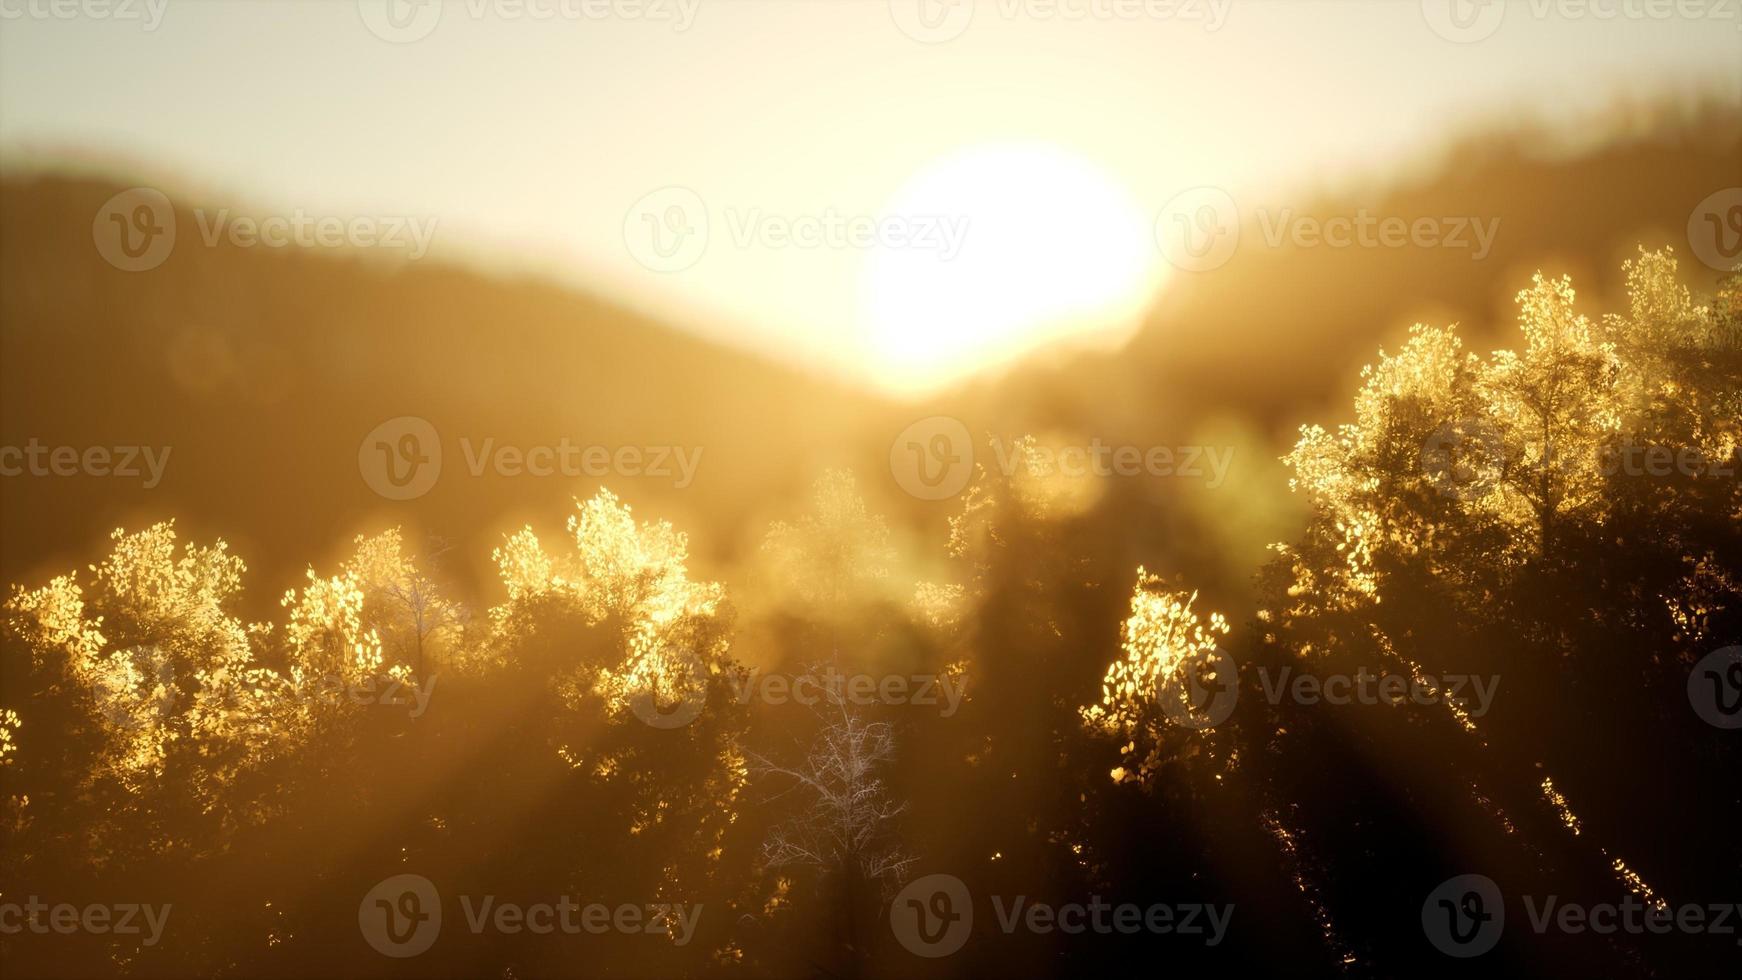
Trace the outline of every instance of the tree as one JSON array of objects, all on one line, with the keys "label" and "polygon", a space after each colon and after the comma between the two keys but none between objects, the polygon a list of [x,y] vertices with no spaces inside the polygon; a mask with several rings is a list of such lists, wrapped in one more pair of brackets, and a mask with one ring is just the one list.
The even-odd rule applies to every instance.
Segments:
[{"label": "tree", "polygon": [[1131,601],[1131,613],[1120,629],[1125,658],[1113,661],[1107,668],[1100,701],[1081,710],[1088,727],[1116,736],[1125,743],[1121,751],[1123,764],[1111,772],[1114,781],[1155,779],[1169,757],[1179,757],[1181,740],[1206,737],[1193,729],[1208,729],[1227,719],[1206,700],[1207,687],[1229,688],[1235,679],[1217,676],[1220,671],[1233,670],[1233,663],[1219,650],[1217,637],[1228,634],[1230,628],[1220,613],[1211,613],[1206,623],[1193,608],[1198,594],[1165,589],[1159,578],[1140,567]]},{"label": "tree", "polygon": [[838,626],[853,606],[860,606],[884,598],[895,557],[884,518],[869,512],[852,473],[842,470],[826,471],[812,487],[808,510],[794,523],[775,521],[765,534],[761,549],[774,590],[822,612],[823,618]]},{"label": "tree", "polygon": [[[1368,867],[1344,858],[1339,877],[1358,887],[1347,901],[1322,882],[1340,919],[1364,915],[1363,935],[1386,936],[1371,899],[1395,886],[1398,866],[1442,871],[1408,842],[1344,828],[1458,825],[1468,846],[1526,891],[1548,887],[1600,897],[1620,886],[1650,901],[1713,887],[1709,860],[1645,828],[1735,811],[1709,790],[1709,773],[1723,768],[1724,752],[1688,728],[1686,665],[1738,630],[1737,481],[1714,478],[1735,455],[1739,363],[1724,343],[1728,305],[1698,306],[1677,279],[1670,252],[1643,252],[1626,266],[1628,311],[1593,320],[1577,310],[1571,281],[1537,276],[1519,296],[1522,349],[1465,355],[1452,331],[1417,325],[1404,349],[1365,369],[1354,421],[1333,433],[1308,425],[1287,460],[1312,508],[1308,529],[1265,570],[1266,599],[1242,661],[1313,672],[1394,671],[1416,683],[1453,674],[1504,678],[1506,693],[1479,719],[1444,701],[1364,713],[1307,711],[1284,700],[1268,718],[1266,796],[1290,802],[1296,838],[1319,842],[1320,854],[1372,854]],[[1653,746],[1651,794],[1613,778],[1615,759],[1639,758],[1641,744]],[[1376,773],[1326,771],[1324,759],[1370,759]],[[1645,450],[1675,464],[1653,474],[1638,464]]]},{"label": "tree", "polygon": [[[417,559],[404,553],[400,528],[394,528],[373,537],[361,535],[356,537],[357,553],[341,570],[356,579],[364,593],[367,624],[382,639],[385,651],[418,676],[425,676],[431,667],[439,665],[459,643],[468,618],[464,607],[448,598],[435,579]],[[433,561],[447,550],[440,545],[427,561]]]},{"label": "tree", "polygon": [[286,753],[284,737],[270,725],[280,693],[277,675],[257,662],[249,628],[229,611],[246,567],[221,540],[211,547],[179,546],[172,521],[130,534],[116,529],[110,554],[93,567],[88,589],[71,573],[33,590],[15,588],[5,607],[5,634],[26,658],[23,684],[11,688],[25,732],[59,733],[57,751],[25,750],[20,781],[39,814],[65,817],[85,799],[98,802],[94,813],[67,822],[93,830],[92,853],[103,854],[123,839],[100,833],[108,823],[135,820],[153,829],[141,843],[148,849],[200,849],[240,824],[264,818],[272,792],[258,784],[246,790],[247,777]]},{"label": "tree", "polygon": [[839,673],[816,667],[793,679],[795,688],[802,684],[822,696],[812,708],[819,727],[802,761],[787,766],[759,755],[752,755],[752,771],[761,777],[790,783],[785,792],[797,798],[797,813],[769,829],[761,850],[765,866],[777,870],[808,870],[835,888],[811,890],[839,908],[843,948],[849,974],[861,971],[867,950],[860,922],[870,919],[861,907],[868,898],[888,899],[905,879],[917,858],[904,847],[897,824],[906,806],[895,803],[879,771],[896,759],[896,737],[890,723],[867,720],[838,684]]},{"label": "tree", "polygon": [[721,584],[689,580],[687,538],[666,521],[636,523],[629,507],[603,489],[568,518],[569,549],[554,554],[546,551],[530,526],[514,534],[493,553],[508,597],[488,611],[488,634],[464,658],[472,673],[519,696],[508,711],[541,720],[536,731],[588,810],[586,823],[615,839],[635,842],[634,854],[648,862],[631,875],[661,893],[688,897],[712,875],[747,777],[741,746],[742,711],[730,695],[737,668],[729,653],[731,610]]}]

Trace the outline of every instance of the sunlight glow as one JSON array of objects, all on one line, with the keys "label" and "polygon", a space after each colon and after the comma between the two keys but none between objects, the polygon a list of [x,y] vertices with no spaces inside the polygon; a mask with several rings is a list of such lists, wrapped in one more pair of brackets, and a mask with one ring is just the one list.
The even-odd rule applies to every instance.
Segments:
[{"label": "sunlight glow", "polygon": [[935,220],[963,228],[959,250],[881,247],[869,255],[864,272],[861,323],[874,375],[887,386],[901,392],[925,391],[974,371],[1006,364],[1045,344],[1067,338],[1076,341],[1116,341],[1132,330],[1159,281],[1159,260],[1152,246],[1150,222],[1120,183],[1095,164],[1049,143],[983,145],[941,158],[922,169],[894,194],[883,214],[911,221]]}]

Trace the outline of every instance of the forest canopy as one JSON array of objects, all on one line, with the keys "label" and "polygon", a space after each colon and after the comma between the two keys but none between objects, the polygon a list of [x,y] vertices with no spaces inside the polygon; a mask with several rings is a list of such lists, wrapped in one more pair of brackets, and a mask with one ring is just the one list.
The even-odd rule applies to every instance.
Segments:
[{"label": "forest canopy", "polygon": [[[1476,872],[1517,893],[1672,906],[1737,898],[1738,744],[1689,705],[1712,655],[1742,640],[1742,277],[1698,298],[1680,281],[1674,252],[1642,250],[1625,264],[1625,308],[1589,311],[1568,278],[1537,275],[1518,293],[1515,347],[1480,354],[1454,326],[1417,325],[1361,372],[1349,422],[1305,425],[1284,461],[1310,516],[1298,537],[1272,545],[1253,608],[1218,608],[1163,554],[1125,565],[1084,532],[1093,497],[1031,453],[1007,470],[980,468],[944,534],[895,534],[847,471],[819,472],[803,509],[763,529],[758,552],[721,582],[694,579],[687,535],[602,489],[577,499],[558,530],[525,527],[501,538],[492,593],[469,596],[448,571],[446,545],[389,528],[355,538],[350,557],[283,592],[275,620],[247,622],[238,603],[249,569],[224,541],[185,541],[174,519],[117,531],[88,567],[10,589],[0,652],[0,879],[8,896],[128,890],[173,908],[158,943],[114,935],[49,949],[29,933],[0,935],[8,959],[39,975],[394,975],[357,929],[358,903],[393,876],[415,875],[448,895],[565,896],[645,906],[651,928],[586,938],[588,960],[612,975],[981,975],[1050,955],[1093,966],[1156,950],[1180,967],[1396,976],[1427,949],[1417,913],[1438,881]],[[1022,895],[1035,902],[1191,903],[1235,909],[1224,944],[1148,934],[1098,946],[1061,932],[1002,935],[983,897],[977,933],[949,960],[916,955],[899,926],[906,889],[944,874],[971,897]],[[1572,975],[1693,975],[1734,954],[1698,937],[1638,947],[1513,930],[1497,955],[1517,968],[1554,961]],[[468,933],[452,899],[436,953],[455,975],[529,976],[564,972],[577,954],[560,937]],[[1303,677],[1319,692],[1364,676],[1381,693],[1371,705],[1300,696]],[[947,714],[920,692],[961,693]]]}]

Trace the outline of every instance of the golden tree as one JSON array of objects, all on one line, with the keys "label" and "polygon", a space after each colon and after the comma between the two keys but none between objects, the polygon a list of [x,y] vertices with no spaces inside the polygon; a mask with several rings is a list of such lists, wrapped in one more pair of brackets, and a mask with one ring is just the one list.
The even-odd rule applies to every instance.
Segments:
[{"label": "golden tree", "polygon": [[93,567],[88,591],[72,573],[31,591],[16,587],[5,608],[7,633],[27,649],[42,705],[56,704],[63,713],[62,735],[81,752],[82,771],[62,775],[105,801],[112,814],[139,813],[154,817],[163,846],[187,846],[194,832],[188,827],[167,831],[168,816],[181,808],[212,817],[225,827],[262,816],[262,799],[236,790],[243,779],[286,751],[284,735],[269,722],[280,694],[277,676],[257,663],[248,627],[229,611],[246,566],[220,541],[211,547],[179,546],[172,521],[132,533],[116,529],[110,554]]},{"label": "golden tree", "polygon": [[422,676],[448,658],[460,640],[467,617],[464,607],[447,597],[440,585],[415,557],[405,552],[400,528],[395,527],[372,537],[360,535],[355,539],[357,553],[342,566],[341,573],[355,581],[365,596],[363,622],[379,636],[386,657]]},{"label": "golden tree", "polygon": [[[35,707],[58,711],[56,728],[77,751],[77,772],[60,774],[116,817],[138,812],[157,828],[155,846],[190,847],[219,843],[228,832],[274,813],[289,793],[289,770],[318,738],[349,739],[363,702],[350,694],[413,678],[407,664],[386,664],[380,639],[372,625],[368,570],[379,570],[392,549],[367,541],[339,575],[323,578],[310,569],[307,584],[281,597],[288,616],[281,630],[270,624],[246,624],[232,612],[246,566],[221,540],[209,548],[179,543],[172,521],[137,532],[114,531],[110,554],[92,567],[88,586],[76,574],[60,575],[38,589],[15,588],[5,607],[6,633],[28,652]],[[202,838],[197,820],[215,820],[217,837]],[[176,813],[198,814],[197,819],[174,824]]]},{"label": "golden tree", "polygon": [[1557,528],[1568,522],[1602,523],[1610,503],[1605,478],[1614,475],[1618,455],[1639,444],[1695,448],[1705,468],[1735,455],[1742,397],[1736,384],[1713,383],[1736,352],[1723,310],[1698,306],[1678,280],[1671,251],[1643,252],[1625,266],[1630,308],[1597,324],[1577,310],[1571,280],[1538,276],[1517,296],[1524,347],[1483,357],[1465,352],[1454,329],[1415,325],[1403,350],[1364,368],[1353,421],[1332,432],[1310,424],[1284,460],[1294,471],[1290,487],[1306,495],[1316,514],[1305,542],[1276,548],[1295,567],[1292,593],[1343,606],[1382,597],[1383,553],[1397,560],[1423,559],[1434,569],[1457,575],[1468,570],[1439,562],[1453,539],[1493,530],[1507,543],[1487,550],[1493,559],[1516,566],[1552,549]]},{"label": "golden tree", "polygon": [[[1300,441],[1283,460],[1295,470],[1289,487],[1305,494],[1317,515],[1302,546],[1273,546],[1291,563],[1296,580],[1290,594],[1316,593],[1325,601],[1347,607],[1378,599],[1380,570],[1375,561],[1379,548],[1416,553],[1431,539],[1431,521],[1445,506],[1438,498],[1485,495],[1496,467],[1472,388],[1480,360],[1465,352],[1455,330],[1416,324],[1398,354],[1381,353],[1378,363],[1362,368],[1362,386],[1355,399],[1355,420],[1331,432],[1318,425],[1302,426]],[[1424,446],[1440,453],[1423,465]],[[1441,504],[1422,514],[1421,502]]]},{"label": "golden tree", "polygon": [[1130,602],[1130,614],[1121,626],[1123,658],[1112,661],[1104,675],[1101,700],[1080,710],[1086,726],[1124,740],[1121,766],[1111,771],[1114,781],[1148,781],[1199,732],[1225,720],[1224,710],[1232,704],[1211,705],[1202,696],[1207,685],[1231,689],[1236,678],[1219,674],[1233,669],[1232,661],[1219,651],[1217,640],[1231,629],[1221,614],[1211,612],[1206,620],[1194,609],[1197,593],[1167,588],[1159,578],[1140,566]]},{"label": "golden tree", "polygon": [[812,488],[809,511],[795,523],[776,522],[771,525],[762,543],[762,552],[777,592],[790,595],[808,607],[820,606],[832,617],[838,616],[844,603],[877,599],[887,587],[894,558],[886,523],[881,516],[869,512],[852,473],[842,470],[827,470]]},{"label": "golden tree", "polygon": [[730,692],[737,668],[729,654],[730,609],[722,585],[688,579],[688,538],[664,521],[636,522],[630,508],[606,489],[577,505],[567,524],[570,548],[556,554],[548,553],[530,526],[510,536],[493,554],[508,598],[489,612],[489,637],[469,657],[470,668],[488,673],[513,671],[531,683],[547,684],[567,716],[556,720],[555,750],[568,766],[614,805],[598,810],[624,822],[614,830],[658,845],[665,883],[675,883],[686,860],[715,861],[747,775],[738,737],[742,725]]},{"label": "golden tree", "polygon": [[1476,380],[1485,423],[1492,427],[1501,470],[1496,493],[1489,501],[1507,524],[1538,550],[1550,548],[1557,523],[1570,512],[1589,511],[1601,504],[1600,453],[1616,438],[1621,426],[1618,392],[1622,366],[1613,344],[1600,340],[1590,321],[1574,309],[1575,294],[1570,279],[1548,280],[1538,273],[1531,288],[1518,293],[1520,327],[1527,343],[1522,351],[1496,350]]}]

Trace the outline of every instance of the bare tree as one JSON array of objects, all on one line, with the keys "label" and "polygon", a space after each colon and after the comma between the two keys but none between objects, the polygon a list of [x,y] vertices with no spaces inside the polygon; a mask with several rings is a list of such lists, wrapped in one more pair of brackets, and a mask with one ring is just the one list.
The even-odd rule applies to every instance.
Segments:
[{"label": "bare tree", "polygon": [[795,817],[771,830],[762,850],[769,867],[807,866],[823,874],[855,873],[861,878],[888,886],[900,882],[916,858],[903,850],[895,823],[906,807],[891,800],[877,770],[894,759],[896,740],[890,724],[865,720],[840,688],[838,673],[824,674],[814,666],[794,680],[794,689],[810,684],[821,695],[813,709],[823,724],[801,764],[782,766],[758,755],[751,755],[756,773],[791,780],[788,792],[808,796],[808,802]]},{"label": "bare tree", "polygon": [[462,628],[468,620],[464,608],[444,598],[433,579],[420,570],[413,568],[408,576],[383,582],[383,593],[399,610],[399,620],[405,627],[403,644],[411,647],[407,654],[419,676],[424,676],[426,667],[426,648],[431,645],[433,637],[449,634]]},{"label": "bare tree", "polygon": [[439,560],[452,547],[439,538],[431,538],[422,561],[404,553],[400,529],[395,528],[374,537],[357,536],[358,553],[344,568],[357,577],[369,597],[365,615],[397,662],[409,664],[420,678],[426,675],[426,661],[464,628],[469,616],[463,606],[447,598],[444,589],[438,584]]},{"label": "bare tree", "polygon": [[895,758],[896,738],[890,724],[866,720],[844,694],[839,673],[814,665],[794,679],[793,690],[809,685],[820,694],[812,708],[821,725],[802,762],[791,766],[777,764],[758,754],[749,754],[753,771],[762,776],[790,781],[791,786],[776,797],[797,794],[805,800],[795,816],[771,829],[763,845],[764,863],[771,868],[811,868],[823,879],[833,878],[842,892],[841,910],[847,947],[857,956],[861,954],[858,913],[866,884],[874,882],[885,898],[904,880],[917,857],[904,849],[896,824],[906,807],[892,800],[878,770]]}]

